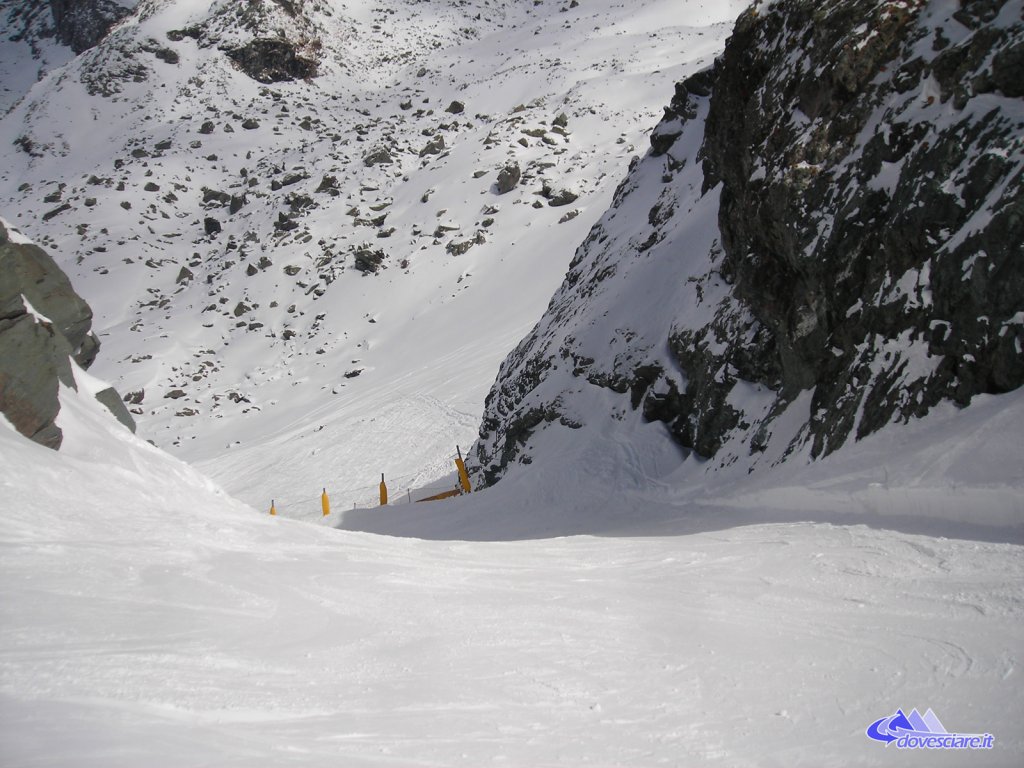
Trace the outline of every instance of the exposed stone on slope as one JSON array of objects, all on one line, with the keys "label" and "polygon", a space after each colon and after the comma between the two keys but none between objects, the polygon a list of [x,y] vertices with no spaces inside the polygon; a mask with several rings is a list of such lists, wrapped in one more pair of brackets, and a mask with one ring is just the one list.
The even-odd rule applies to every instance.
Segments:
[{"label": "exposed stone on slope", "polygon": [[[73,290],[68,279],[48,254],[36,245],[12,243],[5,228],[0,223],[0,411],[23,435],[50,448],[59,449],[63,436],[55,421],[59,410],[58,385],[76,388],[71,362],[72,358],[84,368],[92,364],[100,344],[91,330],[92,310]],[[97,394],[97,398],[124,424],[134,431],[134,423],[115,390],[107,389]]]},{"label": "exposed stone on slope", "polygon": [[272,38],[257,38],[242,46],[227,50],[226,55],[233,61],[250,77],[259,82],[270,83],[312,78],[316,76],[318,67],[317,62],[311,58],[301,55],[297,46],[288,40]]},{"label": "exposed stone on slope", "polygon": [[496,187],[497,194],[506,194],[512,190],[519,184],[522,174],[519,164],[513,161],[505,165],[500,171],[497,178]]},{"label": "exposed stone on slope", "polygon": [[66,340],[80,365],[87,368],[94,358],[98,343],[90,332],[93,314],[87,303],[76,294],[67,277],[48,254],[37,246],[29,244],[17,244],[10,242],[7,232],[0,223],[0,256],[3,260],[3,269],[0,275],[5,308],[11,302],[22,304],[18,297],[23,294],[33,307],[52,321],[56,332]]}]

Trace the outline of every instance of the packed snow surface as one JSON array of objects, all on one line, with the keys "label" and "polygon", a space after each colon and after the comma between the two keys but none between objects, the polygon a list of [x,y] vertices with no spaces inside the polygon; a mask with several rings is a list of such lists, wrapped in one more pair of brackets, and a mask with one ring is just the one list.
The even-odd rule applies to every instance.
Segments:
[{"label": "packed snow surface", "polygon": [[[0,498],[5,518],[0,533],[0,760],[4,766],[401,766],[890,765],[1019,765],[1024,757],[1019,679],[1024,627],[1021,487],[986,465],[995,458],[1019,462],[1021,435],[999,423],[1019,418],[1024,398],[1008,394],[918,428],[874,436],[872,463],[856,455],[802,469],[772,488],[749,486],[689,500],[654,476],[665,456],[628,454],[626,445],[509,477],[493,489],[448,503],[402,505],[329,515],[323,527],[267,515],[233,501],[194,471],[129,434],[88,398],[65,391],[60,419],[66,441],[60,454],[35,445],[0,423]],[[899,754],[864,735],[872,721],[912,708],[932,709],[950,731],[993,734],[991,751]],[[914,504],[931,505],[944,495],[948,520],[914,518]],[[331,527],[401,528],[431,538],[400,538]],[[991,493],[1017,524],[1000,523]],[[988,509],[987,525],[968,525],[975,512]],[[869,483],[880,465],[889,473]]]}]

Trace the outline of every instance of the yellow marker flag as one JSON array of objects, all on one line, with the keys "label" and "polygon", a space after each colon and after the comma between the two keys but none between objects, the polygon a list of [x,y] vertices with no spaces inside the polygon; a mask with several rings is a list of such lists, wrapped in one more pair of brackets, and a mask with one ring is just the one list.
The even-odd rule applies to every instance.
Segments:
[{"label": "yellow marker flag", "polygon": [[324,487],[321,499],[322,508],[323,516],[327,517],[330,513],[330,505],[329,498],[326,492],[326,490]]},{"label": "yellow marker flag", "polygon": [[460,485],[463,493],[471,493],[471,485],[467,469],[464,461],[461,455],[461,449],[457,445],[457,458],[455,462],[457,468]]},{"label": "yellow marker flag", "polygon": [[471,484],[465,464],[461,457],[455,460],[456,467],[457,467],[460,485],[463,493],[471,493]]},{"label": "yellow marker flag", "polygon": [[272,502],[269,515],[275,516],[276,514],[276,510],[274,502],[274,500],[272,500]]},{"label": "yellow marker flag", "polygon": [[384,479],[384,475],[382,472],[381,479],[379,488],[380,498],[380,506],[386,506],[388,503],[388,496],[387,487]]}]

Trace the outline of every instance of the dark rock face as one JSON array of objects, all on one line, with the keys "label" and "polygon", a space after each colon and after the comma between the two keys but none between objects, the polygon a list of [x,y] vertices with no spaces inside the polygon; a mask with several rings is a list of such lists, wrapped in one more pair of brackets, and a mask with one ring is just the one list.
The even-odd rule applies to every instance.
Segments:
[{"label": "dark rock face", "polygon": [[[92,310],[73,290],[68,279],[48,254],[33,245],[12,243],[5,228],[0,224],[0,410],[22,434],[48,447],[58,449],[63,435],[54,422],[59,409],[58,392],[60,383],[75,389],[71,358],[84,368],[93,363],[100,344],[91,330]],[[119,420],[134,431],[134,423],[114,389],[98,393],[97,398],[112,411]]]},{"label": "dark rock face", "polygon": [[677,442],[718,465],[776,463],[797,450],[816,458],[892,423],[923,415],[942,400],[967,405],[976,394],[1005,392],[1024,385],[1024,159],[1021,96],[1024,20],[1005,12],[1006,2],[963,2],[951,19],[922,2],[780,0],[755,3],[740,19],[716,67],[684,80],[651,137],[651,152],[633,165],[608,212],[578,251],[566,279],[537,327],[506,360],[488,400],[476,453],[487,483],[497,480],[511,461],[528,461],[530,436],[552,422],[572,422],[593,387],[628,396],[628,409],[665,425]]},{"label": "dark rock face", "polygon": [[[735,365],[738,377],[767,384],[787,401],[803,390],[814,389],[808,433],[815,456],[832,451],[852,433],[861,438],[893,420],[922,415],[943,398],[966,406],[975,394],[1004,392],[1024,384],[1021,324],[1012,320],[1024,303],[1024,267],[1019,246],[1024,240],[1024,184],[1020,175],[1019,124],[994,96],[1018,98],[1019,79],[999,93],[1000,66],[985,67],[986,58],[1011,64],[1024,42],[1024,24],[961,31],[961,40],[941,42],[919,8],[898,9],[870,0],[825,5],[794,0],[741,16],[721,63],[707,124],[705,186],[723,182],[719,219],[725,255],[721,271],[733,282],[735,295],[763,325],[761,344],[736,346],[715,362]],[[810,54],[801,66],[787,66],[787,50],[798,45]],[[671,341],[680,351],[697,346],[684,333]],[[929,77],[938,82],[939,94],[927,94]],[[881,125],[875,125],[882,104],[887,105]],[[869,31],[851,33],[863,23]]]},{"label": "dark rock face", "polygon": [[95,46],[109,31],[115,24],[130,13],[128,9],[110,0],[49,0],[57,38],[77,53],[81,53]]},{"label": "dark rock face", "polygon": [[226,54],[251,78],[262,83],[282,82],[316,77],[318,70],[317,62],[300,54],[295,44],[285,39],[267,38],[257,38],[243,46],[227,50]]},{"label": "dark rock face", "polygon": [[[10,243],[6,230],[0,224],[0,256],[3,260],[3,269],[0,277],[4,307],[10,309],[12,304],[24,305],[19,296],[24,295],[35,309],[51,320],[55,330],[68,344],[79,365],[87,367],[95,357],[98,343],[90,332],[93,314],[88,304],[75,293],[67,277],[47,253],[35,245]],[[25,311],[22,305],[20,311]]]}]

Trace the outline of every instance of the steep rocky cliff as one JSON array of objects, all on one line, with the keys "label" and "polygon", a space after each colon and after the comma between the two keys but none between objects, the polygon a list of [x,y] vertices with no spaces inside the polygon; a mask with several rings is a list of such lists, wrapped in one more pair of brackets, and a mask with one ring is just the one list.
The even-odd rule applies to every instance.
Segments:
[{"label": "steep rocky cliff", "polygon": [[[513,461],[529,462],[537,431],[555,423],[570,428],[599,419],[620,430],[638,422],[663,421],[676,441],[718,468],[739,463],[749,469],[793,456],[821,457],[892,422],[922,416],[942,400],[968,405],[975,394],[1005,392],[1024,384],[1024,178],[1024,17],[1021,1],[947,2],[857,0],[757,2],[740,17],[724,53],[712,69],[681,83],[651,141],[651,151],[633,165],[610,210],[590,233],[542,321],[507,359],[489,396],[476,454],[486,482],[494,482]],[[619,393],[610,409],[599,391]]]},{"label": "steep rocky cliff", "polygon": [[109,31],[111,27],[131,12],[127,5],[134,6],[135,2],[116,2],[112,0],[49,0],[57,38],[78,54],[96,45]]},{"label": "steep rocky cliff", "polygon": [[[60,385],[77,389],[72,361],[83,368],[90,366],[99,350],[99,341],[91,331],[92,312],[87,303],[75,293],[67,277],[45,251],[19,238],[13,238],[0,222],[0,411],[25,436],[54,449],[59,448],[63,436],[56,420],[60,407],[58,395]],[[101,389],[94,394],[121,422],[134,431],[134,422],[120,398],[112,388]]]}]

